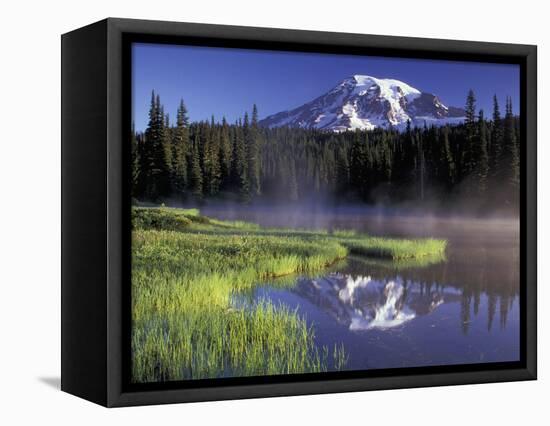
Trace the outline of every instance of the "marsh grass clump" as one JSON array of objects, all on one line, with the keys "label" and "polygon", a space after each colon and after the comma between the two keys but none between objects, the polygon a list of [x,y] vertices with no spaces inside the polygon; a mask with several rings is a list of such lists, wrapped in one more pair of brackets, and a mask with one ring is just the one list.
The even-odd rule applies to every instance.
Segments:
[{"label": "marsh grass clump", "polygon": [[169,230],[181,231],[188,227],[192,221],[182,214],[175,214],[162,208],[134,208],[132,211],[132,225],[134,229],[146,229]]},{"label": "marsh grass clump", "polygon": [[357,236],[357,231],[348,229],[333,229],[330,234],[336,237],[349,238],[351,238]]},{"label": "marsh grass clump", "polygon": [[376,257],[369,257],[354,255],[351,256],[354,262],[359,262],[370,268],[377,268],[398,273],[401,271],[412,269],[419,269],[427,267],[447,261],[445,252],[418,257],[399,259],[391,259]]},{"label": "marsh grass clump", "polygon": [[447,240],[431,239],[395,239],[372,237],[368,238],[342,241],[342,244],[346,246],[352,254],[370,257],[393,259],[394,260],[417,259],[424,257],[444,255],[447,244]]},{"label": "marsh grass clump", "polygon": [[434,241],[387,240],[352,234],[334,233],[288,229],[271,229],[240,221],[222,221],[202,216],[198,210],[162,208],[133,208],[132,257],[132,379],[136,382],[197,379],[233,376],[285,374],[326,371],[330,364],[335,369],[345,369],[347,356],[343,345],[332,348],[317,348],[314,342],[314,331],[299,313],[266,300],[245,308],[234,303],[236,296],[245,293],[261,283],[272,281],[282,286],[294,286],[295,279],[276,279],[323,270],[354,252],[373,253],[386,257],[420,255],[430,250],[442,250],[441,244]]}]

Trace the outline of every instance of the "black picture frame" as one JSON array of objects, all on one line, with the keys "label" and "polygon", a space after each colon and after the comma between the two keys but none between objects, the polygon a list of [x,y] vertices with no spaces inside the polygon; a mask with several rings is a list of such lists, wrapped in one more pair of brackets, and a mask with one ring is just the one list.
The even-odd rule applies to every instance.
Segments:
[{"label": "black picture frame", "polygon": [[[62,390],[108,407],[215,400],[481,383],[536,379],[537,325],[536,300],[536,214],[537,46],[337,33],[110,18],[62,35]],[[382,370],[208,380],[131,385],[128,378],[129,356],[130,211],[128,146],[131,111],[130,44],[137,41],[175,44],[387,56],[520,64],[521,77],[520,118],[523,144],[521,148],[520,227],[520,330],[521,358],[519,362],[409,368]]]}]

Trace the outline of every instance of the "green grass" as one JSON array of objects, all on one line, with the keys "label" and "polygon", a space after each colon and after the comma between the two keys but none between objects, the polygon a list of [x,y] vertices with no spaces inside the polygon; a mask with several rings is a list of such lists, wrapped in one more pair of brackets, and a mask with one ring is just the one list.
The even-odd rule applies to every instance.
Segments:
[{"label": "green grass", "polygon": [[345,238],[349,238],[357,236],[357,232],[354,230],[334,229],[333,229],[331,233],[331,235],[338,237]]},{"label": "green grass", "polygon": [[251,289],[260,283],[272,280],[282,286],[293,285],[293,280],[273,280],[277,277],[310,273],[324,269],[352,253],[385,258],[406,259],[444,252],[446,242],[438,240],[391,240],[370,237],[352,232],[262,228],[255,223],[222,221],[202,216],[197,209],[133,208],[132,259],[132,379],[136,382],[213,378],[218,377],[301,373],[325,371],[329,364],[338,369],[344,369],[348,359],[343,346],[317,348],[314,342],[314,331],[296,311],[264,301],[247,308],[235,308],[234,296]]},{"label": "green grass", "polygon": [[375,268],[396,273],[406,270],[424,268],[447,261],[445,252],[413,258],[397,259],[398,260],[370,257],[354,255],[350,257],[355,263],[359,262],[369,269]]},{"label": "green grass", "polygon": [[358,238],[355,240],[351,239],[342,240],[341,243],[349,249],[350,253],[369,257],[384,258],[395,260],[418,259],[423,257],[444,255],[446,248],[446,241],[442,240],[427,238],[429,239],[419,239],[409,240],[372,237],[370,238]]}]

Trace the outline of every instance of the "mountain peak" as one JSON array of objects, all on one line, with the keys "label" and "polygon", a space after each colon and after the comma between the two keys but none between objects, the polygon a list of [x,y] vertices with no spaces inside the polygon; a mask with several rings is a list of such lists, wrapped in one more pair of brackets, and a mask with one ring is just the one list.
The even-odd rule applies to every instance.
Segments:
[{"label": "mountain peak", "polygon": [[399,80],[373,77],[369,75],[356,74],[345,79],[327,93],[299,107],[289,111],[284,111],[267,117],[259,123],[266,127],[279,127],[284,126],[306,128],[314,128],[332,131],[342,131],[359,129],[370,130],[379,127],[391,127],[404,128],[409,120],[414,125],[422,125],[426,123],[438,125],[463,121],[464,112],[458,108],[448,108],[434,95],[423,92]]},{"label": "mountain peak", "polygon": [[352,80],[354,84],[363,85],[376,83],[378,79],[374,77],[369,75],[356,74],[345,80]]}]

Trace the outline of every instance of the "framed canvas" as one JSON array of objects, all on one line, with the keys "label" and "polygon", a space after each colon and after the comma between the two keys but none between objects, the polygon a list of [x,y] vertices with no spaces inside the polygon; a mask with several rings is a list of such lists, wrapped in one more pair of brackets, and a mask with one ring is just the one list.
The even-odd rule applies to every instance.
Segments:
[{"label": "framed canvas", "polygon": [[536,46],[133,20],[111,18],[62,35],[62,390],[106,406],[121,406],[536,379]]}]

